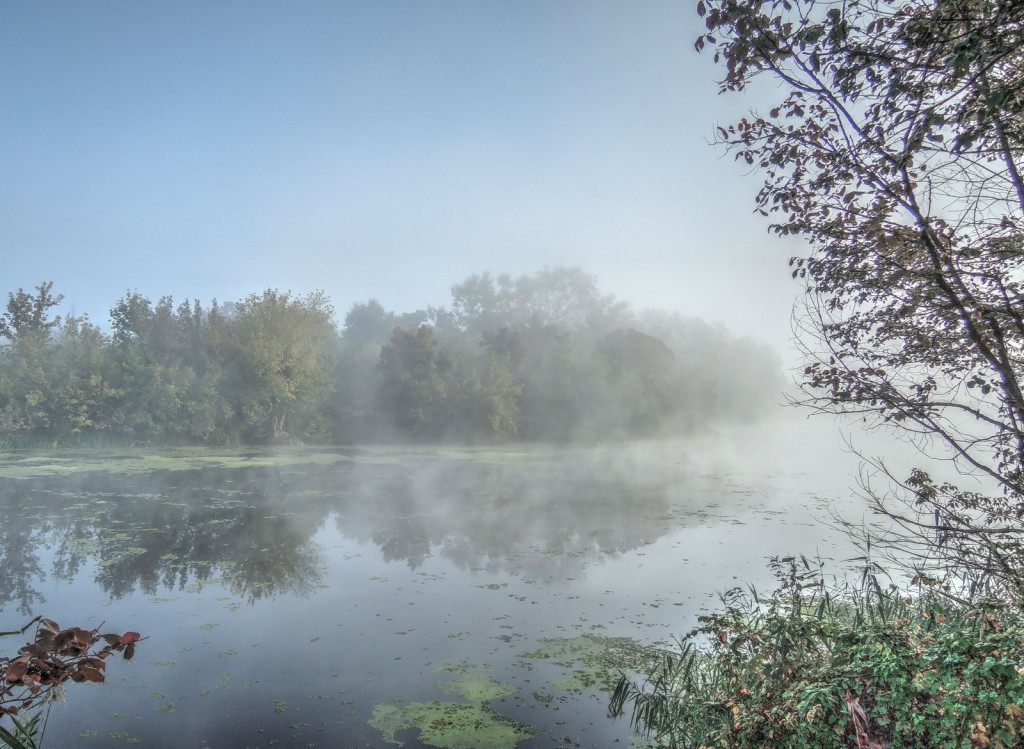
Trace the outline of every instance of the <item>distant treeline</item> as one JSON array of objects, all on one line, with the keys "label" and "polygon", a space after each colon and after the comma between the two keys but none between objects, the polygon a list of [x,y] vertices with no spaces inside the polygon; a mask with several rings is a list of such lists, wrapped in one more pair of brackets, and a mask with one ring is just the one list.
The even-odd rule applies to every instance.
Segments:
[{"label": "distant treeline", "polygon": [[385,310],[375,299],[351,306],[339,330],[330,301],[321,292],[300,296],[271,289],[227,304],[152,300],[132,291],[114,303],[107,331],[83,317],[51,315],[62,299],[47,282],[30,292],[9,293],[0,332],[0,437],[6,445],[87,442],[106,437],[117,441],[233,444],[286,440],[350,442],[404,438],[420,440],[586,440],[659,435],[724,419],[750,418],[775,401],[782,379],[774,353],[762,344],[731,338],[721,327],[663,312],[633,313],[627,304],[599,292],[594,277],[577,268],[555,268],[520,277],[475,275],[452,287],[451,305],[401,314]]}]

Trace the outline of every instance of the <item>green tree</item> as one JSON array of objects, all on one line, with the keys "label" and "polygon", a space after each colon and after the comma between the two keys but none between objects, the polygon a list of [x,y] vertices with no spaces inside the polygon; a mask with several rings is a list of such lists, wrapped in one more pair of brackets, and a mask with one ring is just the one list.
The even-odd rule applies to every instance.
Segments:
[{"label": "green tree", "polygon": [[6,338],[13,343],[23,342],[30,339],[45,340],[60,323],[60,316],[51,318],[49,311],[61,303],[63,295],[53,295],[52,291],[53,281],[38,284],[34,295],[19,288],[17,292],[8,294],[8,300],[4,314],[0,316],[0,335]]},{"label": "green tree", "polygon": [[111,382],[108,357],[109,343],[103,332],[86,318],[69,315],[63,319],[54,346],[54,352],[51,358],[53,369],[49,396],[52,412],[50,432],[55,438],[64,440],[72,436],[95,434],[109,431],[112,405],[120,393]]},{"label": "green tree", "polygon": [[288,292],[267,289],[261,294],[253,294],[235,305],[227,330],[226,352],[231,366],[232,400],[250,438],[264,440],[303,434],[314,428],[317,409],[325,395],[329,392],[337,332],[333,323],[333,310],[325,295],[319,292],[297,297]]},{"label": "green tree", "polygon": [[52,392],[52,333],[60,324],[60,317],[50,317],[50,310],[60,304],[63,297],[52,293],[53,282],[44,282],[37,286],[35,295],[19,288],[17,292],[8,294],[8,301],[4,313],[0,317],[0,335],[8,340],[8,345],[0,348],[0,432],[36,437],[45,437],[51,425],[52,409],[49,397]]},{"label": "green tree", "polygon": [[587,380],[594,377],[593,367],[587,367],[584,355],[569,333],[554,326],[531,326],[520,331],[527,353],[523,376],[523,389],[520,401],[519,433],[528,439],[555,440],[569,440],[578,435],[578,428],[588,406],[593,406],[593,399],[589,397],[593,389],[587,386]]},{"label": "green tree", "polygon": [[501,327],[494,331],[484,332],[480,343],[483,348],[481,381],[482,409],[487,434],[500,440],[518,435],[520,412],[519,400],[524,388],[523,373],[526,364],[527,350],[519,333],[506,327]]},{"label": "green tree", "polygon": [[116,302],[110,313],[113,345],[111,353],[113,380],[119,394],[112,418],[115,429],[135,439],[154,440],[187,439],[193,436],[189,416],[196,376],[194,371],[182,360],[182,349],[177,319],[172,298],[164,296],[155,305],[146,297],[136,292],[130,292]]},{"label": "green tree", "polygon": [[678,406],[678,379],[675,367],[675,355],[661,340],[632,329],[621,329],[608,334],[598,342],[597,355],[603,359],[609,385],[609,398],[612,402],[606,406],[616,426],[631,434],[651,434],[657,431],[663,423],[670,419]]},{"label": "green tree", "polygon": [[413,330],[395,329],[388,344],[381,349],[378,367],[380,382],[377,395],[380,408],[394,426],[414,437],[441,437],[450,423],[451,409],[450,394],[455,361],[449,350],[438,344],[432,328],[425,324]]},{"label": "green tree", "polygon": [[801,2],[794,0],[703,0],[697,5],[708,26],[696,47],[710,46],[725,68],[722,91],[741,91],[762,74],[772,78],[781,94],[773,106],[719,129],[720,139],[739,161],[757,167],[765,179],[756,204],[778,234],[805,237],[809,254],[792,260],[793,274],[806,282],[804,313],[799,320],[807,360],[803,402],[812,408],[896,426],[903,434],[944,444],[961,468],[985,476],[996,488],[973,493],[935,484],[920,470],[903,483],[905,506],[877,496],[874,501],[907,533],[891,539],[905,546],[931,538],[942,551],[934,563],[982,584],[980,589],[1009,588],[1016,597],[1024,596],[1024,397],[1021,376],[1024,365],[1024,178],[1024,4],[1007,0],[863,0],[852,2]]},{"label": "green tree", "polygon": [[378,300],[372,299],[366,302],[354,304],[345,317],[342,336],[345,343],[354,346],[374,344],[379,347],[387,344],[395,327],[414,329],[427,320],[427,313],[422,311],[403,314],[398,314],[385,310]]},{"label": "green tree", "polygon": [[600,292],[596,277],[577,267],[558,266],[544,269],[532,275],[524,275],[514,279],[506,274],[494,277],[489,273],[477,274],[452,287],[452,304],[450,309],[433,310],[433,319],[439,328],[453,327],[467,333],[478,334],[505,326],[516,329],[528,326],[557,326],[575,333],[587,331],[596,336],[620,326],[629,319],[628,305]]}]

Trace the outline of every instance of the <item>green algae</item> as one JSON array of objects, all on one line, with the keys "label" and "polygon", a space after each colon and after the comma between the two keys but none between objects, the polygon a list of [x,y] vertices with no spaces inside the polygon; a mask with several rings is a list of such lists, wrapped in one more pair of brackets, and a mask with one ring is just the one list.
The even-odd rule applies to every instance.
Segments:
[{"label": "green algae", "polygon": [[531,738],[534,734],[529,727],[496,712],[488,703],[514,693],[518,689],[513,685],[496,681],[487,667],[463,662],[458,664],[447,664],[436,669],[437,673],[451,675],[455,678],[437,683],[440,690],[462,697],[467,703],[434,701],[426,703],[400,703],[377,705],[369,724],[383,734],[385,741],[401,746],[405,743],[395,737],[399,732],[414,729],[419,730],[418,743],[445,749],[477,749],[482,746],[497,749],[512,749],[521,741]]},{"label": "green algae", "polygon": [[499,714],[484,704],[464,704],[448,702],[433,701],[428,703],[413,703],[405,705],[379,705],[375,707],[369,724],[382,733],[386,742],[401,746],[405,743],[395,737],[397,733],[411,729],[419,729],[418,743],[443,749],[478,749],[483,746],[492,749],[513,749],[520,742],[533,737],[533,732],[525,725]]},{"label": "green algae", "polygon": [[470,702],[477,703],[484,703],[510,695],[517,691],[516,686],[494,680],[486,667],[462,663],[457,665],[448,665],[438,668],[436,672],[455,674],[458,678],[452,681],[441,682],[437,685],[447,693],[453,693]]},{"label": "green algae", "polygon": [[566,674],[549,682],[549,687],[557,691],[580,692],[597,688],[611,693],[623,673],[645,673],[658,662],[660,651],[654,647],[643,645],[630,638],[622,637],[608,637],[586,634],[572,638],[554,638],[541,640],[541,648],[520,655],[524,659],[549,661],[568,670]]},{"label": "green algae", "polygon": [[352,454],[315,448],[275,448],[235,450],[196,447],[192,448],[135,448],[116,450],[70,450],[44,454],[17,452],[0,453],[0,478],[28,478],[96,472],[106,472],[124,474],[137,474],[155,471],[167,471],[224,468],[281,467],[309,465],[330,465],[353,460]]}]

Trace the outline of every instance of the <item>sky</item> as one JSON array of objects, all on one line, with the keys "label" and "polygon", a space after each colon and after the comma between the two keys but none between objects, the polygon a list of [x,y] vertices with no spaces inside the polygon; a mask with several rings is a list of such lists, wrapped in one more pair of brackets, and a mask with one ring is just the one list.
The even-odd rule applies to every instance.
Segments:
[{"label": "sky", "polygon": [[754,102],[717,93],[721,70],[692,47],[701,25],[690,2],[594,0],[304,0],[48,1],[0,5],[0,294],[50,281],[65,298],[62,308],[106,326],[110,307],[129,290],[151,297],[230,301],[269,288],[305,293],[322,289],[333,301],[340,321],[351,304],[374,298],[396,313],[449,303],[451,286],[476,272],[531,274],[547,266],[580,266],[597,276],[600,287],[638,308],[666,309],[724,324],[730,331],[787,348],[794,286],[786,261],[802,247],[767,234],[767,221],[752,212],[759,180],[710,143],[716,125],[740,117]]}]

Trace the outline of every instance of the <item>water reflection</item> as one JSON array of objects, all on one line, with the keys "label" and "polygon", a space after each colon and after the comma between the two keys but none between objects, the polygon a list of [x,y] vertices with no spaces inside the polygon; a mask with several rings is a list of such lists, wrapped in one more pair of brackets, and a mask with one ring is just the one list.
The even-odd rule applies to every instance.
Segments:
[{"label": "water reflection", "polygon": [[65,582],[87,573],[105,594],[117,600],[137,591],[156,596],[161,590],[182,590],[215,578],[248,604],[283,593],[306,595],[320,583],[325,554],[313,537],[331,519],[343,536],[378,546],[384,561],[400,561],[416,570],[431,556],[441,556],[462,569],[515,570],[539,581],[575,576],[595,561],[649,544],[670,529],[665,519],[683,478],[676,472],[655,471],[607,451],[502,454],[378,450],[357,454],[336,453],[321,461],[142,472],[91,471],[79,474],[0,479],[0,509],[6,519],[0,531],[0,604],[16,603],[27,614],[42,600],[38,584],[45,576],[39,548],[48,548],[52,577]]},{"label": "water reflection", "polygon": [[834,464],[808,457],[806,446],[787,464],[780,434],[760,432],[743,441],[730,434],[713,444],[631,445],[605,449],[379,449],[264,452],[177,451],[0,456],[2,614],[39,606],[45,592],[47,613],[85,623],[92,619],[155,635],[141,662],[133,661],[103,690],[81,691],[51,730],[59,746],[109,747],[112,737],[150,747],[312,745],[385,749],[388,729],[409,732],[378,718],[390,708],[404,726],[424,704],[462,711],[464,701],[448,689],[454,667],[516,688],[490,706],[502,716],[529,725],[536,736],[518,746],[541,749],[572,735],[583,746],[626,745],[629,726],[605,720],[605,696],[565,690],[575,667],[527,656],[556,640],[596,635],[665,642],[689,627],[712,593],[759,569],[769,553],[813,552],[824,535],[808,519],[843,474]]},{"label": "water reflection", "polygon": [[18,497],[12,497],[10,503],[5,499],[2,506],[3,521],[0,525],[0,609],[16,602],[18,613],[29,617],[38,603],[45,600],[34,584],[44,576],[37,549],[38,539],[45,531],[45,527],[26,523],[22,520],[28,513]]}]

